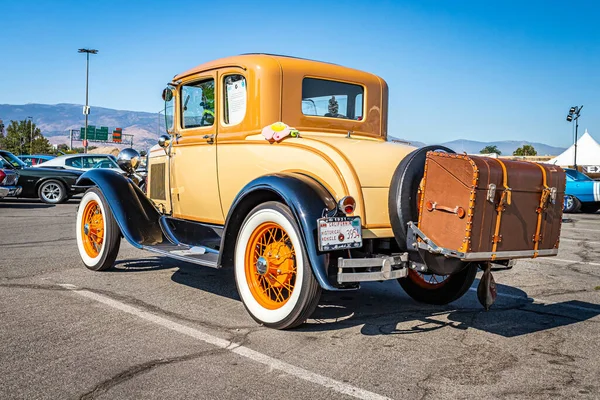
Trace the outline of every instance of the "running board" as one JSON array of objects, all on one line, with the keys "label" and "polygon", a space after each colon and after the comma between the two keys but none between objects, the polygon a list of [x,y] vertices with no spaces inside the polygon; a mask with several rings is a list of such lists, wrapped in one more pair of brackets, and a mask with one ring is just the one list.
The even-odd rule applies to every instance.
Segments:
[{"label": "running board", "polygon": [[183,244],[176,245],[168,243],[161,243],[163,244],[151,245],[146,245],[142,246],[143,249],[171,258],[204,266],[214,268],[220,268],[218,263],[219,253],[212,249],[199,246],[191,246]]}]

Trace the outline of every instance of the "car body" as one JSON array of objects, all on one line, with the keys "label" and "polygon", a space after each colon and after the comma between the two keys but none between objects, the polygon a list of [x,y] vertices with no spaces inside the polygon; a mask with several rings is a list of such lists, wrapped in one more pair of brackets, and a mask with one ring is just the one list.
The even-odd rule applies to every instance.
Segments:
[{"label": "car body", "polygon": [[0,157],[0,199],[7,197],[15,197],[19,195],[21,191],[21,187],[17,185],[19,176],[11,166],[4,159]]},{"label": "car body", "polygon": [[[208,62],[175,76],[164,91],[166,131],[148,154],[148,194],[140,190],[133,181],[106,169],[87,171],[77,183],[90,186],[79,206],[75,231],[80,257],[87,268],[98,271],[113,268],[122,236],[136,248],[204,266],[233,268],[240,298],[252,317],[264,325],[279,329],[294,327],[305,321],[317,305],[321,290],[357,290],[360,282],[397,279],[408,294],[419,301],[444,305],[464,295],[472,284],[479,266],[486,270],[480,284],[482,305],[496,294],[490,271],[491,262],[509,263],[512,258],[556,255],[559,246],[542,253],[533,248],[518,252],[477,253],[477,262],[468,262],[465,255],[435,246],[416,226],[421,205],[419,182],[423,181],[426,157],[429,150],[452,151],[441,146],[415,147],[387,140],[388,90],[385,80],[373,74],[325,62],[265,54],[248,54]],[[546,187],[539,201],[543,213],[549,200],[557,198],[557,189]],[[504,202],[511,189],[505,182],[502,196],[490,187],[491,201]],[[561,218],[551,218],[553,233]],[[455,213],[458,207],[441,212]],[[539,229],[542,220],[535,215]]]},{"label": "car body", "polygon": [[96,168],[109,168],[119,172],[121,172],[121,170],[117,164],[114,156],[110,154],[71,154],[67,155],[63,155],[37,165],[34,167],[53,168],[57,168],[70,170],[85,171]]},{"label": "car body", "polygon": [[600,209],[600,181],[595,181],[583,173],[571,168],[565,168],[566,177],[565,202],[564,211],[571,213],[579,211],[594,213]]},{"label": "car body", "polygon": [[83,172],[46,168],[39,168],[29,167],[15,155],[5,150],[0,150],[0,157],[19,175],[19,184],[22,189],[18,196],[24,198],[38,198],[47,203],[51,204],[55,204],[63,202],[74,195],[82,193],[85,189],[76,187],[75,184]]},{"label": "car body", "polygon": [[16,156],[23,161],[28,167],[34,166],[53,159],[56,157],[52,155],[18,155],[20,156]]}]

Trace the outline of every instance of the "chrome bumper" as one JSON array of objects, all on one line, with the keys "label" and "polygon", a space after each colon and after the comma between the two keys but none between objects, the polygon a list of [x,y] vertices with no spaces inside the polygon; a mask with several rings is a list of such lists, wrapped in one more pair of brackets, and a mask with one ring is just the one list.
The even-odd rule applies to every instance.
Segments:
[{"label": "chrome bumper", "polygon": [[0,186],[0,198],[9,197],[15,197],[19,195],[23,189],[19,186]]},{"label": "chrome bumper", "polygon": [[[378,281],[401,278],[407,276],[408,253],[395,256],[386,256],[371,258],[362,258],[350,259],[338,258],[338,270],[337,279],[339,283],[349,282]],[[343,272],[352,269],[367,269],[367,271],[355,272]]]}]

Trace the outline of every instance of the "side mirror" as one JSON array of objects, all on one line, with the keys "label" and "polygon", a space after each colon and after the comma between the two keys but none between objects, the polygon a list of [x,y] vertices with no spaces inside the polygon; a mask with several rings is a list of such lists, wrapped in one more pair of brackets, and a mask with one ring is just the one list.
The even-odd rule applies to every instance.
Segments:
[{"label": "side mirror", "polygon": [[169,147],[170,146],[171,138],[169,135],[166,135],[164,134],[160,136],[158,140],[158,144],[161,148],[165,149]]},{"label": "side mirror", "polygon": [[121,169],[130,174],[134,173],[139,166],[141,161],[141,157],[138,151],[131,148],[126,148],[121,151],[117,157],[117,163]]},{"label": "side mirror", "polygon": [[173,96],[173,92],[171,88],[165,88],[162,93],[162,99],[166,102],[168,102],[172,100]]}]

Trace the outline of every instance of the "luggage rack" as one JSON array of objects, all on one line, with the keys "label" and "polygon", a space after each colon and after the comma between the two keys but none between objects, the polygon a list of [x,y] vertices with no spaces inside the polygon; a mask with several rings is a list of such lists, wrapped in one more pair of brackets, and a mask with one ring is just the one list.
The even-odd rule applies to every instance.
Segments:
[{"label": "luggage rack", "polygon": [[507,259],[526,258],[534,258],[540,256],[553,256],[558,254],[558,248],[551,249],[512,251],[486,252],[469,252],[467,253],[440,247],[427,236],[412,222],[408,222],[407,243],[408,249],[415,250],[424,250],[434,254],[438,254],[447,257],[459,258],[464,261],[487,261]]}]

